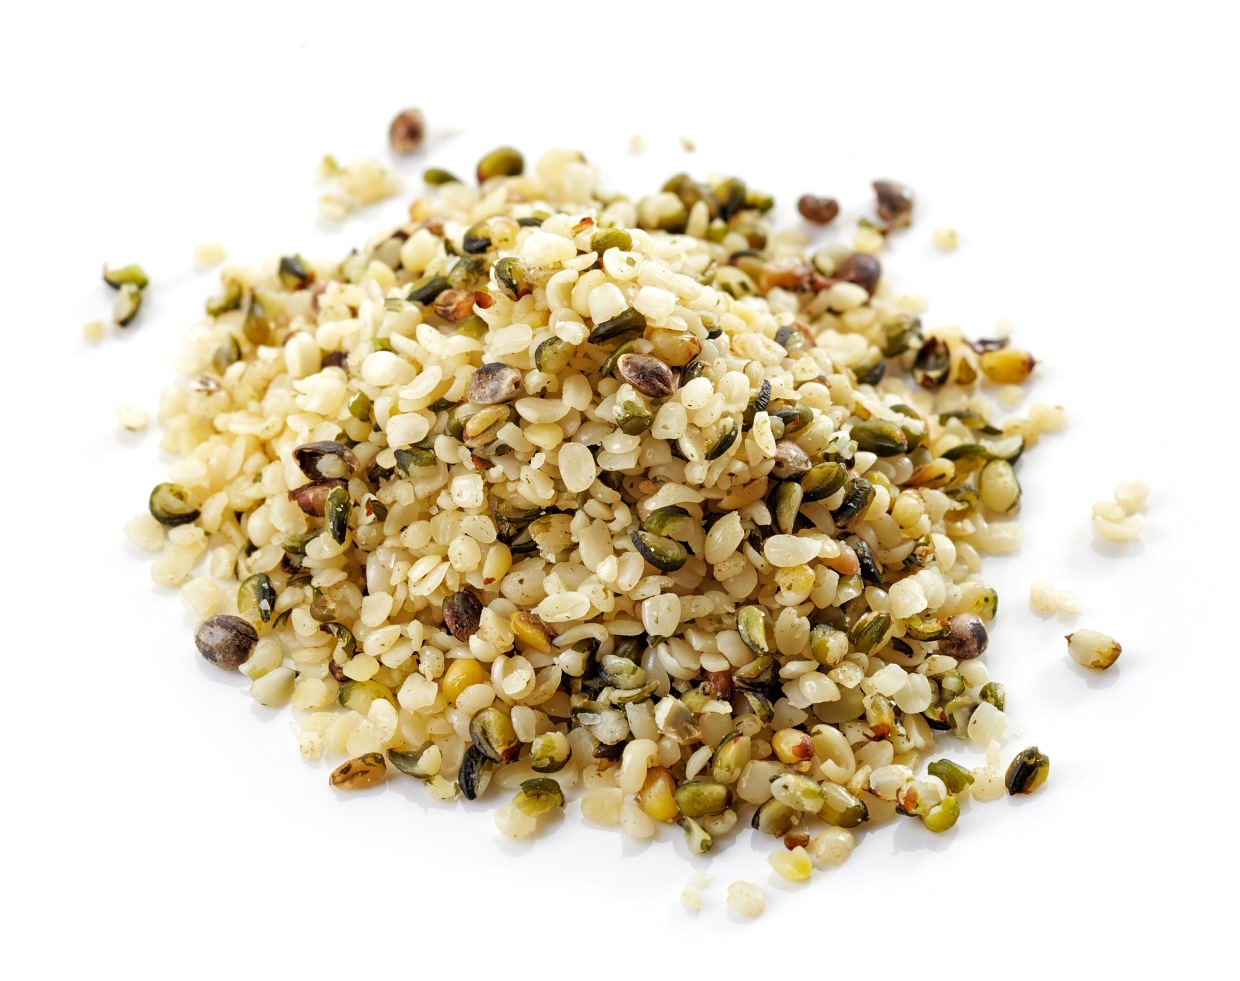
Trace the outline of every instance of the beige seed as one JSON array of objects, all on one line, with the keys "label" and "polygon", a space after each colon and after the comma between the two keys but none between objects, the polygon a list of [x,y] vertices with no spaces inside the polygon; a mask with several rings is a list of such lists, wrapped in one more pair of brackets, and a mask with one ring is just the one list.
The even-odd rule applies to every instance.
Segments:
[{"label": "beige seed", "polygon": [[744,881],[737,881],[729,885],[727,902],[729,910],[738,915],[754,919],[765,911],[765,895],[762,889],[755,884]]},{"label": "beige seed", "polygon": [[1112,666],[1121,654],[1122,648],[1118,641],[1107,635],[1094,630],[1081,629],[1066,636],[1070,656],[1079,664],[1090,669],[1103,670]]}]

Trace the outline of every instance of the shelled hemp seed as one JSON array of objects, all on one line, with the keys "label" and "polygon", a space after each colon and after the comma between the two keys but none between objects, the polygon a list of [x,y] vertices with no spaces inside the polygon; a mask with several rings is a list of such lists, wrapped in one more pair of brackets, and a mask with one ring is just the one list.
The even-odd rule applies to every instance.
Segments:
[{"label": "shelled hemp seed", "polygon": [[[707,854],[748,825],[771,838],[773,868],[794,880],[847,859],[857,840],[852,830],[907,816],[931,834],[958,826],[962,794],[984,801],[1005,792],[997,751],[1008,725],[1006,692],[986,667],[999,596],[979,577],[984,554],[1018,546],[1019,470],[1060,416],[999,419],[985,393],[986,371],[1027,376],[1032,358],[930,323],[921,302],[889,296],[878,255],[842,247],[806,256],[769,224],[773,198],[733,176],[700,181],[682,173],[636,200],[597,191],[597,171],[578,150],[554,150],[528,167],[520,151],[502,146],[478,161],[475,186],[433,167],[404,224],[381,231],[336,264],[285,252],[257,270],[230,267],[177,362],[186,380],[161,398],[162,448],[178,458],[126,532],[139,547],[161,551],[152,575],[205,617],[195,637],[208,661],[246,674],[261,705],[292,704],[299,752],[338,763],[330,784],[349,790],[413,777],[437,800],[510,797],[495,816],[498,832],[518,838],[550,828],[574,796],[586,821],[638,839],[682,833],[690,854]],[[911,191],[876,185],[882,230],[862,229],[878,239],[911,220]],[[935,758],[942,740],[970,741],[995,755],[982,776]],[[365,195],[392,190],[382,172],[325,161],[326,172]],[[746,916],[762,912],[762,890],[736,882],[728,906]]]}]

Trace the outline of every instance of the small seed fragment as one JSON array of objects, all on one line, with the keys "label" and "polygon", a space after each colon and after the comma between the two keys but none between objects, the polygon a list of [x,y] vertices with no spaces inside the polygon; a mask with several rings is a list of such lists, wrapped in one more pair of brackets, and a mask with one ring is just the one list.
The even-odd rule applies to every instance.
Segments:
[{"label": "small seed fragment", "polygon": [[726,809],[730,795],[727,787],[712,780],[690,780],[677,786],[674,795],[674,799],[682,814],[688,817],[697,818],[721,813]]},{"label": "small seed fragment", "polygon": [[567,738],[562,732],[550,732],[537,735],[530,744],[530,754],[529,759],[532,770],[542,773],[558,772],[565,766],[571,754]]},{"label": "small seed fragment", "polygon": [[142,266],[138,264],[129,264],[115,269],[109,269],[105,264],[102,276],[105,283],[114,289],[120,290],[125,285],[132,285],[139,291],[146,288],[149,284],[149,279]]},{"label": "small seed fragment", "polygon": [[412,154],[421,144],[425,136],[425,121],[422,113],[416,106],[402,110],[394,117],[389,127],[389,142],[393,151],[402,155]]},{"label": "small seed fragment", "polygon": [[340,443],[333,441],[319,441],[300,445],[292,450],[293,459],[301,471],[311,480],[345,478],[351,475],[359,464],[352,450]]},{"label": "small seed fragment", "polygon": [[493,362],[482,366],[473,373],[468,384],[466,394],[468,401],[481,405],[494,405],[510,401],[516,398],[522,390],[523,384],[522,372],[517,368],[498,362]]},{"label": "small seed fragment", "polygon": [[785,879],[795,882],[806,881],[811,877],[813,870],[812,862],[804,846],[798,845],[790,849],[780,849],[771,853],[768,860],[775,872]]},{"label": "small seed fragment", "polygon": [[488,759],[497,763],[507,762],[515,759],[520,750],[521,743],[517,737],[509,716],[502,710],[494,706],[489,706],[476,713],[470,721],[469,732],[474,747]]},{"label": "small seed fragment", "polygon": [[630,538],[636,549],[650,564],[663,571],[671,572],[680,569],[688,559],[687,549],[680,543],[672,539],[652,534],[643,530],[635,530],[630,533]]},{"label": "small seed fragment", "polygon": [[1005,782],[1009,795],[1027,795],[1039,788],[1047,780],[1050,764],[1049,757],[1039,751],[1037,747],[1033,746],[1021,751],[1013,760],[1006,773]]},{"label": "small seed fragment", "polygon": [[687,849],[692,854],[699,855],[707,853],[713,848],[714,842],[713,837],[695,820],[691,817],[680,817],[677,822],[684,831]]},{"label": "small seed fragment", "polygon": [[1122,648],[1118,641],[1103,633],[1088,629],[1082,629],[1065,636],[1070,655],[1077,663],[1087,668],[1098,670],[1105,670],[1114,664],[1122,652]]},{"label": "small seed fragment", "polygon": [[738,915],[750,918],[754,918],[761,915],[765,909],[765,894],[760,887],[752,883],[742,881],[738,881],[731,884],[728,888],[727,904],[730,911]]},{"label": "small seed fragment", "polygon": [[361,790],[376,786],[386,778],[386,766],[383,754],[376,752],[370,752],[349,760],[337,767],[329,776],[331,786],[343,790]]},{"label": "small seed fragment", "polygon": [[926,828],[935,833],[941,833],[947,831],[956,824],[960,814],[959,802],[955,796],[948,796],[938,803],[929,808],[925,814],[921,815],[921,820]]},{"label": "small seed fragment", "polygon": [[192,522],[199,517],[200,511],[187,504],[188,495],[184,488],[179,485],[171,483],[163,483],[156,486],[150,494],[148,505],[151,515],[164,526],[175,527]]},{"label": "small seed fragment", "polygon": [[405,774],[427,780],[438,774],[442,760],[442,752],[435,743],[428,743],[423,746],[409,751],[389,749],[386,756],[396,769]]},{"label": "small seed fragment", "polygon": [[540,777],[523,781],[513,799],[514,806],[527,816],[536,819],[565,806],[565,796],[558,782],[549,777]]},{"label": "small seed fragment", "polygon": [[651,398],[662,399],[670,397],[675,390],[675,379],[670,367],[662,361],[650,355],[630,353],[621,356],[616,363],[616,373],[639,392]]},{"label": "small seed fragment", "polygon": [[767,631],[768,627],[767,615],[761,607],[754,605],[747,605],[737,611],[737,628],[743,642],[753,651],[758,654],[769,654],[770,648]]},{"label": "small seed fragment", "polygon": [[125,282],[120,285],[118,293],[113,302],[113,321],[119,327],[127,327],[134,319],[139,311],[142,300],[142,290],[132,282]]},{"label": "small seed fragment", "polygon": [[949,794],[958,794],[974,782],[974,778],[971,771],[948,759],[939,759],[930,763],[927,768],[927,773],[942,780]]},{"label": "small seed fragment", "polygon": [[237,616],[218,614],[203,620],[198,626],[195,633],[195,643],[202,656],[211,663],[224,670],[235,671],[250,658],[258,639],[257,631],[249,622]]},{"label": "small seed fragment", "polygon": [[352,506],[352,502],[346,487],[338,486],[331,490],[327,497],[324,513],[327,520],[327,528],[332,539],[339,544],[343,544],[348,534],[348,524]]},{"label": "small seed fragment", "polygon": [[468,590],[461,590],[445,599],[442,606],[444,625],[455,638],[465,643],[479,629],[483,605],[476,595]]},{"label": "small seed fragment", "polygon": [[244,580],[238,588],[237,606],[239,613],[251,619],[258,619],[265,623],[270,622],[277,597],[276,592],[269,576],[265,573],[257,573]]}]

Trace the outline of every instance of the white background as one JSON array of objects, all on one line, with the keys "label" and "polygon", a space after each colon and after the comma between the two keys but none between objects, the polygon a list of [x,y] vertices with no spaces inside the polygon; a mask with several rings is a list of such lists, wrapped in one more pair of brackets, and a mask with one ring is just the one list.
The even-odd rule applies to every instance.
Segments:
[{"label": "white background", "polygon": [[[1128,4],[337,4],[128,4],[35,4],[7,14],[0,69],[3,149],[7,458],[4,840],[0,933],[12,978],[373,976],[721,976],[858,977],[976,973],[1135,976],[1220,966],[1235,903],[1234,600],[1235,503],[1236,195],[1234,19],[1224,3]],[[163,476],[157,436],[120,433],[111,410],[122,400],[153,410],[180,338],[213,285],[190,261],[195,244],[219,239],[241,263],[292,250],[334,257],[399,215],[429,161],[466,174],[484,149],[579,145],[618,190],[645,191],[674,171],[736,172],[790,204],[807,189],[842,199],[844,228],[869,207],[868,180],[892,175],[917,189],[917,222],[885,260],[891,284],[932,298],[927,320],[986,336],[1003,316],[1040,359],[1033,399],[1068,405],[1071,432],[1047,439],[1023,460],[1025,549],[987,566],[1002,601],[988,656],[992,677],[1007,683],[1015,749],[1034,742],[1053,758],[1051,782],[1032,798],[971,806],[953,832],[937,838],[904,821],[864,835],[851,861],[797,889],[772,881],[765,858],[774,841],[738,834],[708,861],[687,858],[677,828],[647,846],[581,824],[572,806],[557,832],[518,846],[499,839],[487,807],[433,806],[413,780],[345,798],[327,788],[327,769],[301,763],[284,713],[256,708],[241,685],[198,659],[179,599],[158,589],[119,529]],[[321,154],[386,156],[386,123],[405,104],[423,106],[432,131],[423,155],[401,163],[408,194],[331,229],[316,219],[314,166]],[[1034,618],[1026,601],[1034,577],[1074,590],[1085,608],[1077,623],[1116,634],[1126,651],[1112,672],[1092,677],[1066,660],[1063,621]],[[1154,486],[1143,543],[1122,550],[1100,546],[1089,531],[1090,504],[1129,476]],[[107,316],[112,295],[97,279],[101,263],[143,262],[154,280],[135,327],[91,346],[80,325]],[[738,924],[724,910],[726,884],[740,877],[768,888],[766,917]],[[684,915],[676,897],[697,868],[711,876],[699,917]],[[960,228],[961,250],[943,257],[928,245],[936,224]],[[627,153],[631,134],[645,136],[644,154]]]}]

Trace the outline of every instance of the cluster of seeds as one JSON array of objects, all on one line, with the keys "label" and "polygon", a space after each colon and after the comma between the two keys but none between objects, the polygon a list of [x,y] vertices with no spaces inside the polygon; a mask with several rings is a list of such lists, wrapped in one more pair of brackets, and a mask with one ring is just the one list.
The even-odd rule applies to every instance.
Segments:
[{"label": "cluster of seeds", "polygon": [[[201,622],[197,647],[211,663],[248,674],[257,701],[295,706],[297,739],[304,756],[345,758],[330,778],[341,790],[373,786],[393,771],[423,780],[437,799],[482,797],[493,784],[515,793],[495,817],[504,834],[526,836],[578,794],[585,819],[646,838],[662,823],[678,822],[693,853],[707,852],[743,821],[787,844],[771,863],[793,880],[848,858],[857,828],[907,814],[937,833],[954,826],[965,801],[1032,790],[1049,766],[1033,749],[1004,777],[999,769],[1006,694],[982,662],[998,596],[978,575],[982,552],[1009,552],[1019,544],[1017,463],[1057,414],[994,421],[984,387],[1023,382],[1035,362],[999,340],[971,342],[956,328],[926,329],[917,301],[888,294],[879,257],[837,246],[806,254],[803,230],[771,231],[771,198],[733,177],[700,182],[682,174],[640,200],[598,194],[595,169],[576,151],[551,151],[529,175],[519,152],[502,147],[479,162],[476,185],[429,170],[435,196],[414,200],[407,222],[332,265],[284,255],[260,270],[224,269],[223,290],[189,334],[178,366],[189,382],[162,395],[163,447],[179,458],[128,530],[135,543],[158,552],[154,581],[179,589]],[[914,201],[906,187],[876,182],[879,238],[908,224]],[[943,737],[987,751],[987,765],[971,771],[934,755]],[[741,884],[732,905],[756,913],[761,899]]]},{"label": "cluster of seeds", "polygon": [[1097,535],[1106,540],[1122,543],[1135,541],[1145,528],[1145,518],[1142,512],[1147,502],[1150,490],[1145,482],[1138,480],[1118,482],[1111,501],[1095,501],[1092,510],[1092,524]]}]

